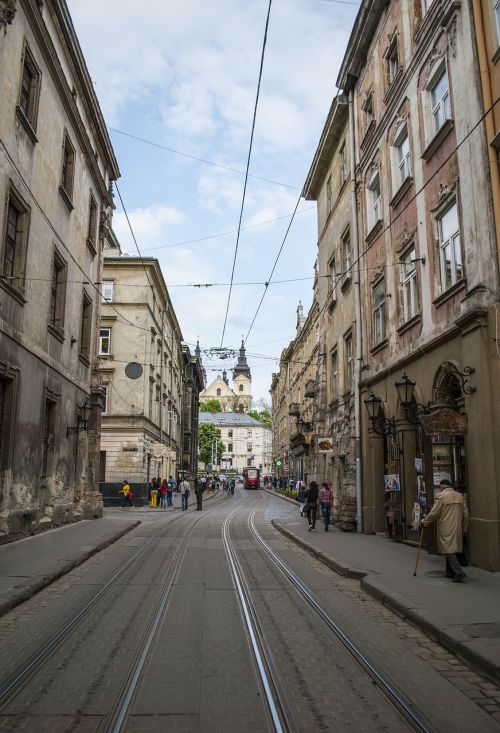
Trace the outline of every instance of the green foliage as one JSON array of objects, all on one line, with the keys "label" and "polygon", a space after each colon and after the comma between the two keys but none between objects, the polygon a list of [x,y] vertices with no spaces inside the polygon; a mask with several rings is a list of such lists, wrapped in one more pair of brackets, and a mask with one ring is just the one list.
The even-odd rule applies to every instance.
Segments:
[{"label": "green foliage", "polygon": [[200,423],[198,430],[198,442],[200,459],[204,464],[208,464],[212,462],[212,445],[215,450],[215,442],[217,439],[217,465],[220,465],[222,455],[226,449],[224,444],[221,440],[221,432],[219,428],[209,423]]},{"label": "green foliage", "polygon": [[247,414],[257,420],[270,427],[272,426],[272,414],[266,409],[261,411],[253,410],[249,410]]},{"label": "green foliage", "polygon": [[199,410],[203,412],[222,412],[222,406],[219,400],[214,398],[210,398],[205,401],[201,402],[200,401]]},{"label": "green foliage", "polygon": [[296,500],[299,492],[295,490],[290,488],[286,488],[283,493],[287,496],[295,500]]}]

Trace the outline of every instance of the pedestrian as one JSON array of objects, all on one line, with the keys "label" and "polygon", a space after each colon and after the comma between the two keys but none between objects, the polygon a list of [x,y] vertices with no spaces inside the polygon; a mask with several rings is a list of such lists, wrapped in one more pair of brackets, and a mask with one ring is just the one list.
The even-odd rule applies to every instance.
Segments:
[{"label": "pedestrian", "polygon": [[121,507],[128,506],[133,507],[133,501],[132,503],[133,493],[131,490],[127,480],[125,479],[123,483],[119,493],[123,494],[123,497]]},{"label": "pedestrian", "polygon": [[303,482],[301,481],[297,497],[297,501],[299,505],[300,513],[301,517],[305,516],[304,515],[303,511],[306,500],[306,494],[307,496],[306,488]]},{"label": "pedestrian", "polygon": [[203,493],[205,488],[205,484],[200,477],[199,479],[195,479],[195,493],[197,501],[197,505],[196,510],[201,511],[202,509],[202,505]]},{"label": "pedestrian", "polygon": [[466,577],[456,553],[462,553],[463,545],[463,535],[466,531],[469,516],[464,496],[453,488],[451,483],[447,478],[440,481],[441,492],[436,495],[434,504],[430,512],[421,522],[425,527],[437,521],[437,530],[438,548],[441,554],[445,554],[446,562],[446,577],[450,577],[453,582],[460,582]]},{"label": "pedestrian", "polygon": [[306,498],[307,508],[307,517],[309,525],[309,531],[315,531],[316,518],[318,495],[318,485],[315,481],[311,481],[308,489]]},{"label": "pedestrian", "polygon": [[184,477],[180,484],[181,503],[182,507],[182,511],[188,510],[188,500],[190,493],[190,485],[186,478]]},{"label": "pedestrian", "polygon": [[323,482],[320,490],[319,497],[320,504],[325,527],[325,531],[328,531],[329,527],[331,509],[333,504],[333,493],[332,489],[328,486],[327,482]]},{"label": "pedestrian", "polygon": [[170,476],[168,481],[167,484],[167,506],[173,506],[173,497],[174,491],[176,487],[176,483],[172,476]]},{"label": "pedestrian", "polygon": [[233,477],[230,482],[230,489],[231,495],[234,495],[235,485],[235,481]]}]

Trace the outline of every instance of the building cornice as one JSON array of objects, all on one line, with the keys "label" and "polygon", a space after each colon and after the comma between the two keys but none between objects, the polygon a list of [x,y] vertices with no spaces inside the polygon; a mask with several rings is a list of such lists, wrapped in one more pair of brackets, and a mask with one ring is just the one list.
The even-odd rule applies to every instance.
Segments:
[{"label": "building cornice", "polygon": [[348,113],[347,97],[341,95],[334,98],[327,117],[316,152],[303,188],[302,195],[306,200],[317,200],[318,194],[324,179],[327,173],[332,160],[335,149],[339,142],[347,123]]}]

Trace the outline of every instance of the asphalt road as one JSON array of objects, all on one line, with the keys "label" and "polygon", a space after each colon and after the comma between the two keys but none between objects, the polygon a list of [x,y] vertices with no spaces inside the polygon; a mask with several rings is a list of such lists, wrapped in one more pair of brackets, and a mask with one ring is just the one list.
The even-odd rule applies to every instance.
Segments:
[{"label": "asphalt road", "polygon": [[[142,513],[139,527],[0,619],[0,731],[188,731],[241,733],[278,730],[317,731],[403,731],[415,729],[366,672],[366,663],[411,708],[423,731],[499,731],[500,724],[466,692],[467,668],[418,631],[362,592],[356,580],[341,578],[275,531],[270,521],[297,509],[261,491],[250,493],[238,488],[233,497],[223,495],[205,503],[203,511]],[[275,554],[320,607],[324,619],[300,590],[287,579],[267,550]],[[333,632],[325,617],[336,624],[365,661],[365,669]]]}]

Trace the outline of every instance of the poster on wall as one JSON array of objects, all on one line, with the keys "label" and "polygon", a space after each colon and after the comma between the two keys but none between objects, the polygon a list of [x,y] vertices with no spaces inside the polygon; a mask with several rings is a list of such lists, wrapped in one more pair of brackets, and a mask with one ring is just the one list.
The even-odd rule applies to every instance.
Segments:
[{"label": "poster on wall", "polygon": [[385,474],[384,477],[384,488],[385,492],[400,491],[400,479],[399,474]]},{"label": "poster on wall", "polygon": [[418,475],[423,473],[423,459],[421,458],[415,458],[415,469]]},{"label": "poster on wall", "polygon": [[425,481],[423,476],[419,475],[417,478],[417,502],[422,512],[425,512],[426,506],[426,500]]}]

